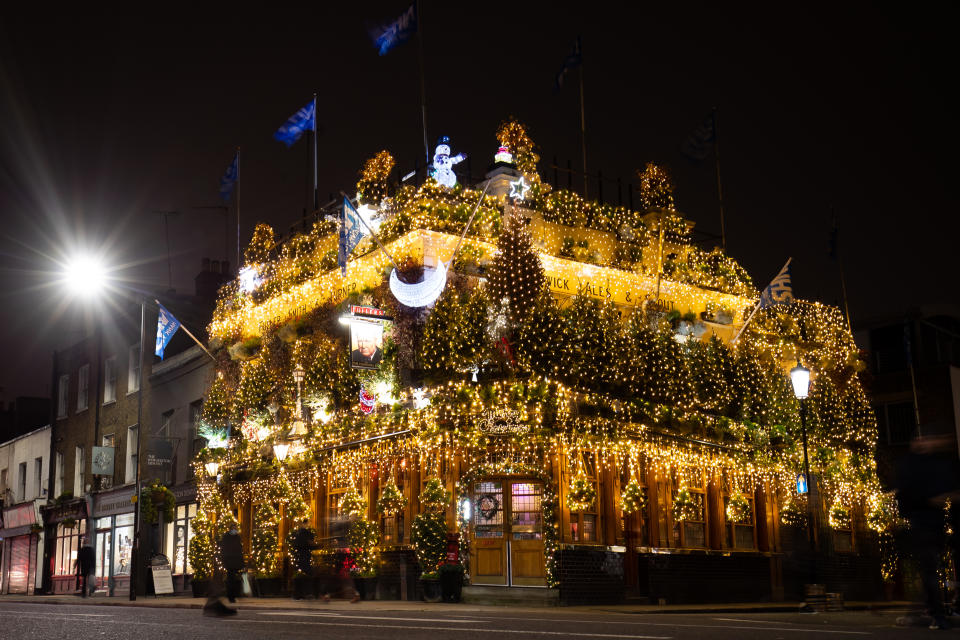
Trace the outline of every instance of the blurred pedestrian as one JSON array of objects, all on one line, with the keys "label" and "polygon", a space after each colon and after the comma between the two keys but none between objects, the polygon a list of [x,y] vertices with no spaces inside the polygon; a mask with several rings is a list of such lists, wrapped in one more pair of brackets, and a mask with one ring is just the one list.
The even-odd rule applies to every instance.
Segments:
[{"label": "blurred pedestrian", "polygon": [[294,531],[291,544],[294,562],[294,567],[296,574],[294,578],[294,600],[306,598],[312,578],[311,573],[311,555],[315,545],[315,533],[309,526],[308,520],[304,519],[300,523],[298,528]]},{"label": "blurred pedestrian", "polygon": [[953,439],[949,436],[918,436],[911,441],[909,452],[901,457],[897,466],[896,486],[901,515],[909,521],[910,527],[904,538],[909,552],[917,566],[923,587],[927,613],[932,619],[930,629],[947,629],[943,596],[939,575],[942,555],[945,549],[945,503],[948,498],[956,498],[960,484],[960,469],[956,457]]},{"label": "blurred pedestrian", "polygon": [[[237,549],[236,545],[240,544],[240,540],[235,519],[230,516],[224,516],[230,519],[223,524],[228,529],[219,540],[221,562],[214,569],[208,585],[208,597],[203,609],[203,615],[221,617],[237,615],[237,609],[229,606],[223,602],[224,588],[224,569],[227,569],[227,581],[232,594],[231,602],[235,601],[236,587],[230,584],[231,578],[235,579],[237,573],[243,565],[242,552],[242,545],[239,552],[239,567],[237,568],[236,559]],[[231,570],[227,567],[236,567]]]},{"label": "blurred pedestrian", "polygon": [[82,540],[82,545],[78,552],[76,563],[77,581],[79,587],[82,582],[82,597],[86,597],[93,594],[95,590],[95,585],[92,581],[95,577],[95,569],[96,557],[95,550],[92,545],[89,536],[84,536]]},{"label": "blurred pedestrian", "polygon": [[221,561],[226,573],[226,594],[229,602],[235,603],[241,589],[240,573],[244,567],[242,543],[237,524],[235,520],[230,523],[230,528],[223,536],[221,540]]}]

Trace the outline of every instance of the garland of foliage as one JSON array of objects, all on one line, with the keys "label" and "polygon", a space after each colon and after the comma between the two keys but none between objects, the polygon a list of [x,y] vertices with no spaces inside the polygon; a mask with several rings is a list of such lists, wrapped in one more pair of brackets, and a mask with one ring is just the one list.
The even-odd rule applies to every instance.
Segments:
[{"label": "garland of foliage", "polygon": [[338,506],[341,514],[352,517],[359,517],[363,515],[366,510],[367,502],[355,487],[351,486],[347,490],[341,497]]},{"label": "garland of foliage", "polygon": [[696,504],[689,489],[685,486],[681,486],[678,490],[674,498],[673,505],[673,511],[674,519],[679,522],[683,522],[695,520],[699,514],[697,512]]},{"label": "garland of foliage", "polygon": [[382,515],[391,516],[395,515],[403,510],[406,506],[408,502],[407,498],[400,490],[394,480],[391,477],[382,488],[380,496],[377,501],[376,506],[377,512]]},{"label": "garland of foliage", "polygon": [[567,507],[572,511],[586,511],[593,505],[596,499],[596,491],[592,482],[581,471],[571,479],[569,486],[567,490],[565,502]]},{"label": "garland of foliage", "polygon": [[445,489],[441,480],[436,477],[431,477],[424,485],[419,497],[420,504],[426,511],[433,512],[441,512],[445,509],[451,498],[450,492]]},{"label": "garland of foliage", "polygon": [[140,514],[143,521],[148,524],[155,524],[158,520],[157,506],[159,502],[162,506],[165,522],[172,522],[175,516],[176,499],[172,491],[157,480],[153,481],[141,490]]},{"label": "garland of foliage", "polygon": [[749,522],[752,515],[750,503],[744,495],[740,493],[733,493],[729,498],[725,511],[726,518],[729,522],[738,523]]},{"label": "garland of foliage", "polygon": [[834,529],[849,529],[851,525],[851,517],[849,509],[845,506],[841,504],[833,504],[830,509],[828,518],[830,527]]},{"label": "garland of foliage", "polygon": [[620,498],[621,509],[624,514],[631,514],[640,511],[646,507],[646,494],[644,490],[636,480],[631,478],[622,491]]}]

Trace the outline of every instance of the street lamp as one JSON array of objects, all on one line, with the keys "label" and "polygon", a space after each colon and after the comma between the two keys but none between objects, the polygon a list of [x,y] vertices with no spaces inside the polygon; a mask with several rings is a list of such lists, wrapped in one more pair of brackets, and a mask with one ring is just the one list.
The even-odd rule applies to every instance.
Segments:
[{"label": "street lamp", "polygon": [[301,437],[306,435],[306,431],[303,419],[301,385],[305,377],[305,371],[301,363],[298,362],[293,372],[293,378],[297,386],[297,391],[296,414],[291,430],[290,435],[296,437]]},{"label": "street lamp", "polygon": [[105,287],[107,279],[106,270],[98,257],[89,254],[74,256],[64,267],[62,274],[62,282],[70,293],[85,298],[96,298]]},{"label": "street lamp", "polygon": [[288,451],[290,446],[288,442],[283,441],[279,441],[273,445],[273,450],[276,457],[280,462],[283,462],[287,456]]},{"label": "street lamp", "polygon": [[204,464],[204,467],[208,475],[212,477],[216,477],[218,473],[220,464],[216,461],[211,461]]},{"label": "street lamp", "polygon": [[804,466],[804,470],[807,492],[807,509],[808,531],[811,550],[811,584],[816,584],[816,545],[814,533],[813,486],[811,482],[811,477],[809,465],[807,432],[805,423],[806,413],[806,400],[808,396],[810,380],[810,370],[802,366],[798,363],[790,372],[791,381],[794,393],[800,404],[800,410]]}]

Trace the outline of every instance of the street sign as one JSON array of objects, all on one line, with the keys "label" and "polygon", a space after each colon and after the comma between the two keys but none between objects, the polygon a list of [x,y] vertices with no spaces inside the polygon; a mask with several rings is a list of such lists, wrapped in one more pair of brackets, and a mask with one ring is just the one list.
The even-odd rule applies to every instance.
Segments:
[{"label": "street sign", "polygon": [[798,495],[803,495],[807,494],[808,490],[806,475],[803,473],[798,473],[796,477],[796,489]]}]

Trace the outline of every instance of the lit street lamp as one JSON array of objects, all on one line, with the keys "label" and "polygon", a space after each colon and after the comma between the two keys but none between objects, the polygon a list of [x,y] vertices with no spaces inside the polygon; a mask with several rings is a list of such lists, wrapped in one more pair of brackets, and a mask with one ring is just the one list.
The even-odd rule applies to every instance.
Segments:
[{"label": "lit street lamp", "polygon": [[808,396],[810,380],[810,370],[799,364],[790,370],[791,381],[794,393],[800,404],[800,410],[802,437],[804,468],[805,481],[807,493],[807,510],[808,534],[810,542],[811,562],[811,584],[816,584],[816,548],[814,524],[813,486],[809,466],[807,432],[805,423],[806,413],[806,400]]},{"label": "lit street lamp", "polygon": [[219,463],[216,461],[211,461],[204,464],[204,467],[207,473],[211,477],[216,477],[219,470]]}]

